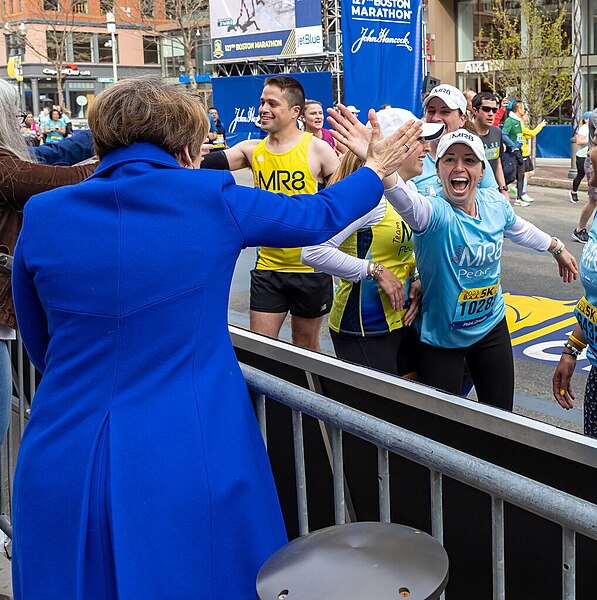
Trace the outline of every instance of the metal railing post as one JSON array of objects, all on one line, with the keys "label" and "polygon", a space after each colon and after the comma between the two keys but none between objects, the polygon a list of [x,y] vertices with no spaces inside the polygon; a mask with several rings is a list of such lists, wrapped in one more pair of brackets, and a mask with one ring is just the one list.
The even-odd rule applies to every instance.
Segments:
[{"label": "metal railing post", "polygon": [[292,418],[296,481],[297,497],[298,509],[299,535],[306,535],[309,531],[307,498],[306,475],[304,449],[304,441],[302,415],[301,411],[292,410]]}]

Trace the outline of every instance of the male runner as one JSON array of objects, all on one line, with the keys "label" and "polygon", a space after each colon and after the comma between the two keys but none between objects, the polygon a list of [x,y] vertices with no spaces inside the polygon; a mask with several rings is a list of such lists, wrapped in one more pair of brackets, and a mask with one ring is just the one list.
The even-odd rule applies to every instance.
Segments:
[{"label": "male runner", "polygon": [[502,153],[503,143],[501,129],[493,125],[495,115],[499,109],[497,99],[494,94],[487,92],[480,92],[473,97],[472,104],[473,123],[476,131],[483,143],[485,151],[485,156],[493,170],[499,189],[509,202],[508,188],[506,184],[500,158]]},{"label": "male runner", "polygon": [[[327,143],[297,128],[296,123],[305,103],[304,91],[299,81],[287,76],[275,76],[266,78],[260,100],[259,115],[262,129],[269,135],[264,139],[244,141],[225,151],[231,171],[247,167],[252,168],[255,185],[261,189],[287,194],[311,194],[317,192],[318,183],[324,183],[339,165],[338,157]],[[332,301],[332,277],[300,263],[301,248],[284,249],[259,247],[256,267],[251,273],[250,312],[250,330],[276,339],[286,316],[290,311],[293,343],[319,352],[319,333],[324,314],[329,312]]]}]

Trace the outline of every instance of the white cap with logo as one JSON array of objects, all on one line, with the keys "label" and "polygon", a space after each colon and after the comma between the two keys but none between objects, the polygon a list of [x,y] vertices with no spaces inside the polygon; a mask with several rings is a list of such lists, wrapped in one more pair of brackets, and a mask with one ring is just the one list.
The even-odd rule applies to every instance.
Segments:
[{"label": "white cap with logo", "polygon": [[453,110],[458,109],[463,115],[466,114],[467,106],[467,102],[463,93],[457,88],[448,84],[442,84],[433,88],[433,89],[424,101],[423,108],[425,109],[430,100],[436,97],[440,98],[449,108]]},{"label": "white cap with logo", "polygon": [[346,107],[349,112],[358,114],[359,112],[360,114],[360,109],[358,109],[353,105],[349,105]]},{"label": "white cap with logo", "polygon": [[[384,138],[389,136],[405,123],[411,120],[418,120],[413,113],[405,109],[397,108],[388,108],[375,113],[381,128]],[[444,123],[422,123],[422,130],[421,137],[429,141],[438,139],[442,134],[444,130]]]},{"label": "white cap with logo", "polygon": [[447,134],[442,137],[438,144],[436,156],[437,159],[441,159],[452,145],[459,144],[466,144],[480,161],[484,161],[485,155],[484,146],[482,140],[477,136],[464,129],[460,129],[458,130]]}]

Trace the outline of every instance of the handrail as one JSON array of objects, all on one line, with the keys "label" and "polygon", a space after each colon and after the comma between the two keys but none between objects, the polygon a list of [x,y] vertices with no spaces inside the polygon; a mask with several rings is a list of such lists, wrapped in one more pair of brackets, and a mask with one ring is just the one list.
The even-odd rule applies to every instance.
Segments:
[{"label": "handrail", "polygon": [[246,365],[240,365],[249,387],[259,393],[367,441],[491,495],[499,497],[508,502],[586,536],[597,540],[597,505],[470,455],[357,410]]}]

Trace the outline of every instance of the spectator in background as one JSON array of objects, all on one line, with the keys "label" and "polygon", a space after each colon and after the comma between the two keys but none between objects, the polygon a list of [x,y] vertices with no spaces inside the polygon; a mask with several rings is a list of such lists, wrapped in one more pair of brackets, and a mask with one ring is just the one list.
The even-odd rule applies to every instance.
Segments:
[{"label": "spectator in background", "polygon": [[35,122],[32,112],[22,113],[25,115],[21,126],[21,132],[28,147],[36,147],[40,145],[42,137],[39,127]]},{"label": "spectator in background", "polygon": [[207,137],[210,143],[214,143],[216,141],[217,137],[217,129],[215,121],[212,115],[208,113],[209,127]]},{"label": "spectator in background", "polygon": [[208,110],[208,114],[213,120],[215,124],[216,128],[216,137],[213,143],[213,150],[223,150],[227,148],[225,127],[220,119],[218,110],[214,107],[210,107]]},{"label": "spectator in background", "polygon": [[588,222],[594,214],[597,208],[597,188],[592,185],[593,177],[593,165],[590,158],[591,151],[595,144],[595,135],[597,128],[597,107],[590,114],[588,122],[588,146],[587,157],[585,160],[584,168],[588,184],[588,200],[582,210],[577,228],[572,232],[572,239],[583,244],[587,243],[589,236],[587,230]]},{"label": "spectator in background", "polygon": [[494,126],[499,126],[507,110],[509,110],[510,104],[510,99],[507,93],[506,94],[499,103],[499,107],[494,119]]},{"label": "spectator in background", "polygon": [[584,163],[588,152],[589,132],[589,128],[588,124],[591,113],[590,111],[586,111],[583,115],[583,120],[577,132],[576,137],[577,150],[575,156],[576,160],[577,174],[573,181],[572,189],[569,193],[569,198],[572,203],[576,203],[579,201],[578,194],[579,186],[585,175]]},{"label": "spectator in background", "polygon": [[353,105],[348,105],[347,108],[351,113],[352,114],[358,119],[358,116],[361,111],[358,109]]},{"label": "spectator in background", "polygon": [[40,128],[40,130],[44,136],[44,142],[45,140],[45,136],[43,132],[45,131],[45,126],[49,121],[50,117],[49,112],[49,107],[45,106],[39,114],[38,116],[38,120]]},{"label": "spectator in background", "polygon": [[71,111],[67,108],[63,108],[61,112],[62,112],[62,119],[65,123],[66,129],[66,133],[65,137],[72,137],[73,133],[73,128],[71,118]]},{"label": "spectator in background", "polygon": [[477,93],[473,90],[469,89],[464,92],[465,99],[466,97],[467,107],[467,115],[469,118],[469,120],[472,120],[472,101],[476,94]]},{"label": "spectator in background", "polygon": [[493,125],[498,108],[497,98],[491,92],[482,92],[475,95],[472,101],[472,105],[473,123],[475,131],[483,143],[485,150],[485,156],[489,163],[494,173],[498,186],[500,192],[509,200],[508,189],[505,180],[501,162],[501,156],[503,147],[502,132],[499,128]]},{"label": "spectator in background", "polygon": [[44,128],[45,138],[45,143],[52,144],[62,141],[66,135],[66,124],[62,117],[59,109],[53,108],[49,114],[50,118]]},{"label": "spectator in background", "polygon": [[[508,136],[511,141],[520,149],[523,145],[523,134],[522,130],[523,124],[522,119],[526,111],[526,107],[522,101],[516,101],[512,103],[512,108],[504,123],[503,129],[503,133]],[[524,193],[525,171],[524,161],[522,159],[516,162],[516,199],[513,205],[520,206],[529,206],[531,203],[523,198]]]},{"label": "spectator in background", "polygon": [[535,200],[527,194],[527,187],[529,178],[534,174],[534,166],[531,157],[531,150],[530,139],[538,134],[544,127],[547,123],[544,119],[538,126],[532,129],[527,127],[529,116],[528,112],[525,108],[525,112],[522,118],[522,145],[521,149],[525,175],[522,199],[528,202],[532,202]]},{"label": "spectator in background", "polygon": [[306,100],[305,105],[301,113],[300,119],[304,125],[304,130],[327,143],[335,150],[335,141],[328,130],[323,128],[324,120],[324,114],[321,102],[314,100]]}]

